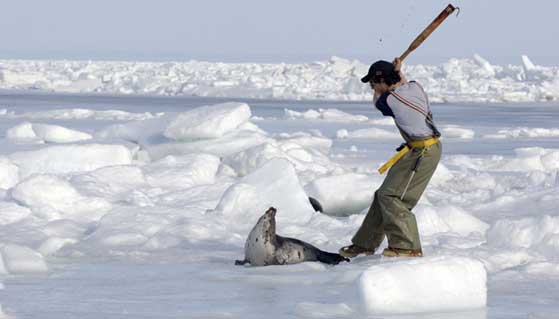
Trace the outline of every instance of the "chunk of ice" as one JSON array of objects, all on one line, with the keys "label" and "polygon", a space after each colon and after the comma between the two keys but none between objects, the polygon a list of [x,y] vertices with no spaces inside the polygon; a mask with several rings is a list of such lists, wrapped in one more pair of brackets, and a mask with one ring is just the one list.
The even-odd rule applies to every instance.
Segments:
[{"label": "chunk of ice", "polygon": [[13,163],[10,159],[2,156],[0,159],[0,188],[7,189],[11,188],[19,182],[19,170],[18,166]]},{"label": "chunk of ice", "polygon": [[485,307],[487,302],[486,271],[483,264],[478,260],[464,257],[441,256],[397,261],[373,266],[364,271],[357,282],[363,308],[369,314],[386,314],[436,312],[473,309]]},{"label": "chunk of ice", "polygon": [[28,247],[11,244],[7,244],[0,249],[6,267],[9,273],[31,273],[44,272],[48,271],[47,265],[42,255]]},{"label": "chunk of ice", "polygon": [[179,140],[193,140],[213,138],[217,138],[237,128],[250,119],[251,115],[250,107],[244,103],[229,102],[225,103],[200,107],[194,109],[180,114],[168,125],[163,134],[170,139]]},{"label": "chunk of ice", "polygon": [[16,186],[12,191],[11,197],[29,208],[38,216],[50,221],[51,220],[66,218],[78,221],[91,221],[99,218],[111,208],[111,204],[101,198],[90,198],[83,196],[67,181],[59,177],[52,175],[34,175]]},{"label": "chunk of ice", "polygon": [[23,219],[28,216],[31,212],[28,208],[18,205],[12,202],[6,202],[2,201],[0,204],[0,225],[5,225],[17,222]]},{"label": "chunk of ice", "polygon": [[370,206],[374,195],[374,190],[381,184],[381,180],[367,175],[350,173],[346,174],[320,177],[305,186],[305,190],[309,196],[318,200],[322,205],[325,214],[336,216],[346,216],[359,213]]},{"label": "chunk of ice", "polygon": [[60,174],[91,171],[106,166],[131,164],[132,160],[132,154],[130,150],[123,145],[91,144],[86,145],[60,145],[43,148],[38,150],[21,152],[14,153],[8,156],[13,162],[18,164],[20,177],[24,178],[34,174]]},{"label": "chunk of ice", "polygon": [[57,125],[33,123],[32,126],[33,130],[37,136],[39,138],[48,143],[70,143],[88,140],[92,138],[91,134],[70,129]]},{"label": "chunk of ice", "polygon": [[284,159],[273,159],[266,163],[262,167],[241,179],[238,183],[234,184],[225,192],[216,208],[216,212],[222,214],[238,227],[245,229],[253,226],[257,219],[271,206],[278,209],[277,217],[278,223],[304,223],[309,221],[313,213],[309,200],[300,183],[294,168],[290,162]]}]

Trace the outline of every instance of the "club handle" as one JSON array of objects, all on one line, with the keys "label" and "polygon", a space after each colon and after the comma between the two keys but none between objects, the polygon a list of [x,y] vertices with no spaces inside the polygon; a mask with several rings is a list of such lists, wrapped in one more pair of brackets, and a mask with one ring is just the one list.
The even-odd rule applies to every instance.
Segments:
[{"label": "club handle", "polygon": [[426,38],[445,20],[448,16],[454,12],[457,8],[450,4],[449,4],[416,38],[410,45],[406,51],[398,58],[402,61],[412,52],[423,43]]}]

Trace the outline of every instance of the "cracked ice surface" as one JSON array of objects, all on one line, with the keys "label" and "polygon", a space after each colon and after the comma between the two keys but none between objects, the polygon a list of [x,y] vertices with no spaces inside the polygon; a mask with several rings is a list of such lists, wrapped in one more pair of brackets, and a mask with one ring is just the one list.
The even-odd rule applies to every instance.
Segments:
[{"label": "cracked ice surface", "polygon": [[[348,243],[362,221],[373,194],[384,178],[375,171],[392,153],[401,140],[392,122],[383,118],[368,103],[268,101],[240,101],[224,104],[218,99],[122,98],[96,104],[87,96],[68,102],[59,96],[35,97],[20,95],[14,108],[9,97],[0,97],[7,110],[0,118],[0,127],[5,133],[25,120],[58,127],[42,142],[0,136],[0,280],[2,313],[15,317],[59,318],[63,315],[85,318],[158,317],[221,317],[260,318],[263,312],[286,318],[315,317],[359,317],[362,311],[373,313],[401,312],[401,304],[414,292],[423,296],[405,310],[430,312],[416,318],[553,318],[559,311],[555,281],[559,273],[559,221],[558,217],[559,159],[556,103],[487,105],[433,104],[436,122],[443,130],[443,159],[415,211],[426,257],[419,261],[382,259],[377,255],[357,258],[334,268],[317,263],[255,268],[233,266],[233,260],[242,258],[246,236],[266,207],[278,207],[277,233],[303,240],[331,252]],[[90,139],[59,144],[59,135],[68,136],[60,127],[89,134]],[[307,200],[309,194],[321,201],[326,214],[315,213]],[[457,311],[485,306],[485,311],[464,314]],[[37,110],[43,98],[57,101]],[[76,116],[89,103],[87,117]],[[100,116],[105,107],[117,111]],[[389,304],[401,303],[393,312]]]}]

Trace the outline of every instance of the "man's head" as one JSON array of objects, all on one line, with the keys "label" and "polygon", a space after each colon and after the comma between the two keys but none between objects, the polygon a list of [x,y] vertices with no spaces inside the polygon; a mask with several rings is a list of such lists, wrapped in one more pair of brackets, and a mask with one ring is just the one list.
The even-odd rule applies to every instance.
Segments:
[{"label": "man's head", "polygon": [[383,92],[388,90],[391,86],[400,82],[401,78],[398,71],[396,71],[394,64],[383,60],[379,60],[371,65],[367,74],[360,80],[364,83],[370,83],[372,89],[379,92]]}]

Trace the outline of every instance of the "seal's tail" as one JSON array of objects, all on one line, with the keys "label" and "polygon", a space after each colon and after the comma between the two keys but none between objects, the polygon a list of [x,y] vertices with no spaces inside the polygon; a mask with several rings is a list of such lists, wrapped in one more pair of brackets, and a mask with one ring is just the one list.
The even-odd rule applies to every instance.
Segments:
[{"label": "seal's tail", "polygon": [[345,257],[344,257],[339,254],[335,253],[331,253],[323,251],[320,250],[317,256],[318,261],[322,262],[327,264],[336,265],[343,261],[349,262],[351,260]]},{"label": "seal's tail", "polygon": [[246,264],[250,262],[249,261],[245,259],[243,260],[235,260],[235,265],[241,266]]}]

